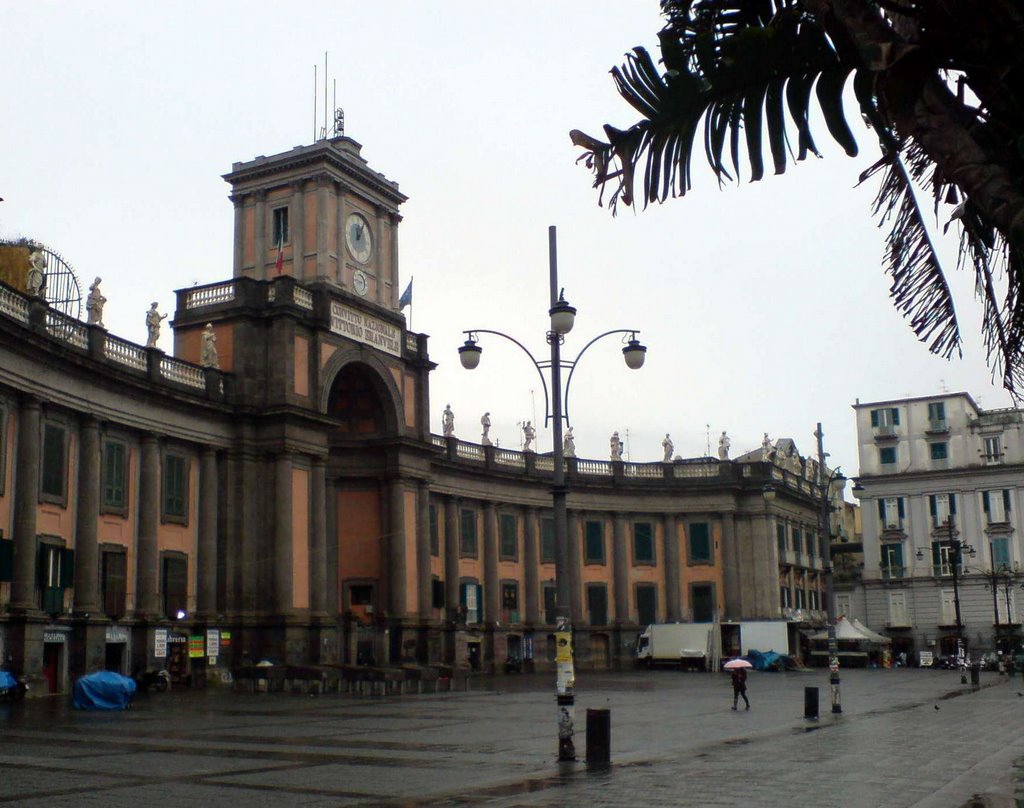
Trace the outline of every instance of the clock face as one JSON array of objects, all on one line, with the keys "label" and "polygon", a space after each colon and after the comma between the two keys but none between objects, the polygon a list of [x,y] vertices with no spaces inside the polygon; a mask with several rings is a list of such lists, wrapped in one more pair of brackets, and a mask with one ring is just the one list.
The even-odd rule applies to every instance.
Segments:
[{"label": "clock face", "polygon": [[345,228],[345,237],[350,254],[357,262],[365,264],[369,261],[373,251],[372,237],[369,225],[365,218],[358,214],[351,214],[347,220]]},{"label": "clock face", "polygon": [[356,270],[353,275],[353,287],[360,296],[365,296],[367,292],[368,286],[366,275],[361,270]]}]

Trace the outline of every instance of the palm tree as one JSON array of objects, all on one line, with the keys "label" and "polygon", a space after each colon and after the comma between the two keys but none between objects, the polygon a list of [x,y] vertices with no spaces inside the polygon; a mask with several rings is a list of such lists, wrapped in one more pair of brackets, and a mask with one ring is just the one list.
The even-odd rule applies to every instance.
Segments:
[{"label": "palm tree", "polygon": [[881,158],[860,176],[862,181],[881,175],[873,213],[889,224],[885,261],[893,303],[932,352],[947,358],[961,354],[961,335],[949,288],[914,189],[931,196],[936,217],[948,210],[947,228],[956,220],[960,235],[959,265],[971,264],[984,311],[982,328],[990,364],[1011,393],[1024,389],[1024,77],[1024,7],[1016,0],[738,0],[661,0],[666,24],[660,32],[661,70],[644,47],[635,47],[612,73],[619,94],[639,112],[642,119],[624,131],[605,125],[605,141],[574,130],[570,133],[600,190],[599,205],[608,189],[613,214],[619,202],[632,205],[638,182],[643,205],[683,195],[691,188],[691,164],[700,128],[704,154],[720,183],[740,178],[742,151],[751,182],[764,175],[764,131],[774,173],[783,174],[790,160],[818,154],[810,122],[812,90],[830,136],[852,157],[859,149],[844,114],[843,91],[851,80],[856,101],[881,150]]}]

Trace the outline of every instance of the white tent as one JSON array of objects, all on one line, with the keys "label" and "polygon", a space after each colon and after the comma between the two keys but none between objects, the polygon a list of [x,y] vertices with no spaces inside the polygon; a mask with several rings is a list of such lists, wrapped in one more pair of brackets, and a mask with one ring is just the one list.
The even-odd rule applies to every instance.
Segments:
[{"label": "white tent", "polygon": [[[891,643],[890,639],[872,631],[855,619],[851,621],[844,616],[840,616],[836,621],[836,640],[841,641],[850,641],[880,643]],[[812,634],[809,639],[816,641],[829,639],[828,629]]]},{"label": "white tent", "polygon": [[887,643],[891,643],[891,639],[872,630],[863,624],[856,618],[852,618],[851,621],[852,625],[868,639],[873,642],[886,644]]}]

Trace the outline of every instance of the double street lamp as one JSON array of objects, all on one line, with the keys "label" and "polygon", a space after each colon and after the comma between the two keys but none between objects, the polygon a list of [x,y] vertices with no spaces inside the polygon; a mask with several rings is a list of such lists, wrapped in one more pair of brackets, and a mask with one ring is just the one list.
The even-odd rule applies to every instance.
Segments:
[{"label": "double street lamp", "polygon": [[[465,369],[472,370],[478,366],[483,351],[478,341],[480,334],[492,334],[509,340],[527,354],[539,374],[545,398],[545,425],[552,424],[553,456],[552,496],[554,523],[556,595],[556,645],[558,724],[558,760],[563,761],[575,760],[575,749],[573,745],[575,692],[572,650],[572,630],[570,616],[570,584],[568,570],[569,549],[566,504],[567,490],[564,465],[563,424],[570,425],[568,413],[568,392],[575,367],[588,348],[601,338],[614,334],[629,335],[622,350],[626,365],[631,369],[639,369],[644,364],[646,349],[636,338],[637,329],[618,329],[605,332],[590,340],[572,361],[561,360],[560,349],[565,337],[573,328],[576,311],[565,299],[558,286],[557,269],[556,227],[549,226],[550,329],[545,336],[550,348],[550,360],[539,360],[519,341],[499,331],[479,329],[465,331],[467,338],[459,350],[460,362]],[[561,372],[564,368],[569,372],[563,389]],[[546,369],[550,374],[550,392],[544,373]]]},{"label": "double street lamp", "polygon": [[[955,524],[954,515],[950,513],[947,519],[949,553],[946,558],[950,560],[954,599],[955,624],[957,645],[957,660],[961,673],[961,683],[967,684],[967,668],[963,638],[963,626],[959,592],[959,579],[962,572],[963,557],[964,553],[973,559],[976,555],[976,549],[961,540],[955,535]],[[924,552],[920,547],[915,555],[919,561],[924,560]],[[935,560],[941,573],[941,555]]]},{"label": "double street lamp", "polygon": [[[990,579],[985,588],[991,590],[993,598],[994,622],[994,632],[993,645],[998,651],[999,632],[1000,626],[1004,626],[1012,636],[1013,614],[1011,595],[1016,583],[1020,576],[1020,572],[1005,562],[996,565],[994,547],[991,541],[989,544],[992,569],[985,575]],[[1005,623],[1000,620],[999,607],[999,589],[1002,585],[1006,609],[1005,613],[1006,617]],[[1012,655],[1014,650],[1011,635],[1007,651],[1007,655]],[[1020,586],[1024,590],[1024,583]]]}]

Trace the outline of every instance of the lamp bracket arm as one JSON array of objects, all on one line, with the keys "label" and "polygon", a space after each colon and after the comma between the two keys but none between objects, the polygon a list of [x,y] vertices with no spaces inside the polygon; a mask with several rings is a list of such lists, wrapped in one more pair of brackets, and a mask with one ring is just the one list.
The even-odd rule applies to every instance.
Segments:
[{"label": "lamp bracket arm", "polygon": [[462,332],[470,338],[480,334],[490,334],[501,337],[513,343],[526,354],[537,371],[539,376],[544,394],[545,408],[545,423],[550,419],[549,392],[547,382],[541,367],[550,367],[550,362],[543,363],[539,362],[529,350],[520,342],[509,335],[499,331],[486,329],[472,329]]},{"label": "lamp bracket arm", "polygon": [[600,334],[591,339],[579,352],[573,360],[569,361],[565,361],[561,363],[562,367],[567,367],[569,371],[564,388],[564,416],[566,424],[570,425],[569,416],[569,391],[574,371],[582,356],[594,343],[607,336],[615,334],[629,334],[634,336],[640,332],[636,329],[615,329]]}]

